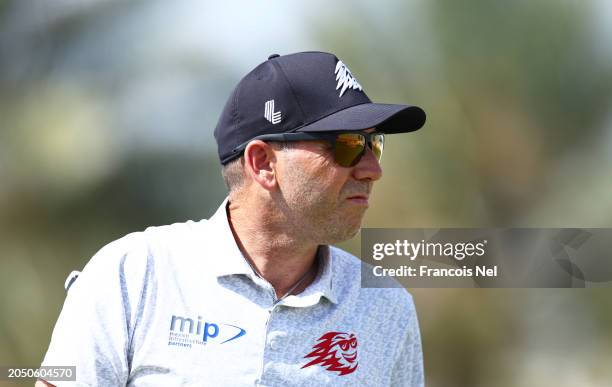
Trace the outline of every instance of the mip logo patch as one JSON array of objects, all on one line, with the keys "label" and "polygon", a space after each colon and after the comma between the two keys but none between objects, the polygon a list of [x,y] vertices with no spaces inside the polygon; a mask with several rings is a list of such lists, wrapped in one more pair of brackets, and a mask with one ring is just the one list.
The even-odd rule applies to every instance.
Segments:
[{"label": "mip logo patch", "polygon": [[224,344],[240,338],[246,334],[246,330],[233,324],[218,322],[203,321],[201,315],[196,319],[180,316],[172,315],[170,321],[168,345],[184,347],[190,348],[194,345]]}]

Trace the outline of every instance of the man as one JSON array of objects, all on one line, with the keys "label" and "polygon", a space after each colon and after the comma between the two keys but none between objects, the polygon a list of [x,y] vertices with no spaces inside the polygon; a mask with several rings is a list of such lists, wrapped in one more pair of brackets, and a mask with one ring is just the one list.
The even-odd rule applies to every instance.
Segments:
[{"label": "man", "polygon": [[380,162],[385,134],[418,130],[425,122],[425,113],[416,106],[372,104],[348,68],[331,53],[307,52],[283,56],[273,55],[244,77],[230,96],[214,133],[229,195],[211,219],[153,228],[129,235],[106,246],[93,257],[69,291],[43,365],[76,365],[77,380],[94,385],[276,385],[423,386],[422,351],[413,300],[404,289],[361,289],[359,259],[330,245],[350,238],[358,232],[374,182],[382,177]]}]

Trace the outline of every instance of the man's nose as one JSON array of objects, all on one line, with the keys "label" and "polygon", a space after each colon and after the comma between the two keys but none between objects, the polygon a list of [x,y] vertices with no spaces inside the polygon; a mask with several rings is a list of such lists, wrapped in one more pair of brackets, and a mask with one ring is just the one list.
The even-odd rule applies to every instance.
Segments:
[{"label": "man's nose", "polygon": [[354,166],[353,173],[353,177],[357,180],[377,181],[381,178],[383,172],[379,162],[372,150],[368,147],[365,154],[364,154],[359,162]]}]

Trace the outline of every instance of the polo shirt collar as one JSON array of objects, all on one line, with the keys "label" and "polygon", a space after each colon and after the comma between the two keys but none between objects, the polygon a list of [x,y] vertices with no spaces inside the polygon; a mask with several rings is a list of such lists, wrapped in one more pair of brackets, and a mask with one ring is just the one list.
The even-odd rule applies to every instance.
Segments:
[{"label": "polo shirt collar", "polygon": [[[209,269],[214,276],[219,277],[240,274],[246,275],[255,280],[257,276],[238,247],[229,223],[227,208],[229,204],[229,198],[227,196],[215,213],[209,220],[214,238],[219,253],[214,264]],[[321,245],[317,251],[319,266],[317,277],[301,294],[289,296],[280,302],[287,306],[303,307],[316,304],[322,295],[333,303],[337,303],[337,298],[333,286],[333,274],[334,258],[331,249],[326,245]]]},{"label": "polo shirt collar", "polygon": [[211,239],[215,244],[219,253],[215,258],[215,265],[212,265],[211,272],[217,277],[238,274],[253,275],[255,274],[238,247],[229,223],[227,212],[227,207],[229,203],[229,198],[227,196],[215,213],[209,220],[213,236]]},{"label": "polo shirt collar", "polygon": [[334,304],[337,304],[337,296],[334,291],[333,282],[333,276],[334,258],[330,247],[326,245],[321,245],[318,250],[317,257],[319,265],[318,273],[314,281],[300,294],[289,296],[280,302],[284,305],[294,307],[305,307],[314,305],[318,303],[321,297],[324,297]]}]

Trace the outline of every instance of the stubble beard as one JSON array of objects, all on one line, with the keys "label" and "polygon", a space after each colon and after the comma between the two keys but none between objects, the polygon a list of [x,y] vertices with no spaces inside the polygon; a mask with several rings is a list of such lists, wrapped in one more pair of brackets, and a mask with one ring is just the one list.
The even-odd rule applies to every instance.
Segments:
[{"label": "stubble beard", "polygon": [[332,244],[347,240],[355,236],[360,229],[362,220],[366,210],[366,206],[355,206],[348,203],[345,198],[351,192],[363,192],[363,190],[358,191],[353,187],[346,185],[338,197],[332,197],[321,192],[312,186],[307,187],[303,186],[286,195],[288,206],[291,210],[293,228],[303,237],[318,244]]}]

